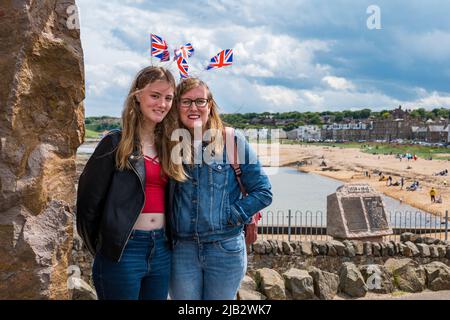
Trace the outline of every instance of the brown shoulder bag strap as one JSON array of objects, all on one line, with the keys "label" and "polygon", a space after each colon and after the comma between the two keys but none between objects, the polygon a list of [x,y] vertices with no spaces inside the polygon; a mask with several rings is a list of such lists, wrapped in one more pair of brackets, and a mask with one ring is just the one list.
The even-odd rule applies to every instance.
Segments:
[{"label": "brown shoulder bag strap", "polygon": [[229,142],[233,141],[234,148],[233,149],[229,148],[226,148],[227,158],[235,173],[236,178],[240,188],[242,194],[245,196],[247,195],[245,188],[241,180],[242,170],[241,172],[240,166],[238,160],[238,152],[237,143],[235,139],[234,130],[233,128],[229,127],[225,127],[223,131],[224,146],[226,147],[227,141]]}]

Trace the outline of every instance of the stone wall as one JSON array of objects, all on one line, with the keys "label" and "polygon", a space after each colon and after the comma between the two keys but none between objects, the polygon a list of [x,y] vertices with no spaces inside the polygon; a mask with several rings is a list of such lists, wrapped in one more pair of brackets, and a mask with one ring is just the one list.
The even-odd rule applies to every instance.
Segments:
[{"label": "stone wall", "polygon": [[377,293],[390,293],[397,290],[408,292],[419,292],[426,289],[437,290],[450,290],[450,242],[409,234],[401,235],[401,242],[388,242],[376,243],[356,241],[282,241],[270,240],[258,241],[250,247],[247,275],[242,284],[238,295],[240,299],[331,299],[339,292],[349,297],[363,297],[369,291]]},{"label": "stone wall", "polygon": [[68,28],[67,19],[74,15],[70,8],[75,0],[1,1],[0,16],[0,72],[2,79],[0,83],[0,276],[0,299],[70,299],[70,293],[67,287],[67,273],[72,248],[73,234],[73,207],[75,200],[75,151],[84,139],[84,81],[83,58],[79,29]]},{"label": "stone wall", "polygon": [[[376,243],[353,241],[292,241],[258,241],[249,248],[247,275],[242,282],[237,298],[242,300],[277,299],[333,299],[339,292],[350,298],[365,296],[367,292],[382,293],[391,293],[398,290],[409,292],[417,292],[426,289],[437,290],[450,289],[450,243],[432,238],[417,237],[411,234],[403,234],[400,242]],[[73,252],[74,263],[81,269],[80,278],[92,287],[84,287],[79,289],[82,299],[93,299],[95,294],[93,289],[91,275],[92,258],[82,244],[81,239],[75,237]]]}]

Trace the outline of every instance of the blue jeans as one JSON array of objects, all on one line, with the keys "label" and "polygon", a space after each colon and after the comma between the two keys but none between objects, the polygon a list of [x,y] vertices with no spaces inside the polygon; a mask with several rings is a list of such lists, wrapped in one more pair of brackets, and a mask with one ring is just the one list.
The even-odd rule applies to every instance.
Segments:
[{"label": "blue jeans", "polygon": [[232,300],[236,299],[236,295],[247,268],[247,259],[245,241],[243,233],[237,236],[223,240],[211,242],[201,243],[194,241],[177,241],[172,256],[172,272],[169,292],[171,299],[178,300]]},{"label": "blue jeans", "polygon": [[110,260],[99,253],[96,254],[93,266],[93,279],[99,300],[166,300],[168,296],[168,289],[170,276],[171,256],[171,252],[163,229],[149,231],[133,230],[131,235],[127,243],[120,261],[116,262]]}]

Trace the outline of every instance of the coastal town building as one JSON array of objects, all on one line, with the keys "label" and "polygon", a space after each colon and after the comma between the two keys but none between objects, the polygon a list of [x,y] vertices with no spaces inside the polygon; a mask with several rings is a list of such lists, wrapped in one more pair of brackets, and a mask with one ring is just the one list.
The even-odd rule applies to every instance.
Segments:
[{"label": "coastal town building", "polygon": [[403,110],[400,105],[398,108],[391,111],[387,114],[377,118],[372,117],[358,122],[354,120],[349,121],[344,119],[341,123],[326,124],[322,126],[322,130],[321,135],[323,140],[344,141],[384,141],[389,142],[395,140],[416,140],[434,142],[448,142],[449,135],[447,125],[441,123],[437,124],[432,121],[425,123],[411,116],[410,110]]},{"label": "coastal town building", "polygon": [[419,141],[426,141],[427,133],[427,127],[425,126],[413,126],[411,127],[412,133],[412,140]]},{"label": "coastal town building", "polygon": [[393,140],[399,140],[397,139],[408,140],[412,140],[412,125],[420,125],[420,120],[412,117],[410,110],[403,110],[400,105],[397,109],[390,111],[387,117],[382,116],[381,118],[371,120],[372,128],[370,131],[369,140],[375,141],[380,140],[389,142]]},{"label": "coastal town building", "polygon": [[322,140],[345,141],[364,141],[369,139],[369,131],[372,124],[359,121],[360,122],[340,123],[335,123],[328,125],[323,125],[322,127],[321,134]]},{"label": "coastal town building", "polygon": [[288,132],[287,133],[287,138],[292,140],[309,141],[317,141],[321,140],[321,130],[319,126],[315,125],[306,125],[304,126],[299,126],[299,127]]},{"label": "coastal town building", "polygon": [[276,120],[275,125],[280,126],[282,126],[290,124],[296,122],[296,119],[278,119],[280,120]]},{"label": "coastal town building", "polygon": [[334,122],[336,117],[332,115],[325,115],[320,117],[322,123],[325,124],[330,124]]},{"label": "coastal town building", "polygon": [[449,135],[450,125],[444,125],[428,124],[421,126],[413,126],[412,129],[413,140],[418,141],[422,141],[432,143],[449,143]]},{"label": "coastal town building", "polygon": [[262,142],[265,140],[267,141],[272,139],[283,140],[288,139],[288,135],[284,130],[280,129],[269,129],[265,128],[261,129],[255,129],[251,128],[253,129],[247,129],[243,130],[243,133],[245,137],[251,141],[258,141]]}]

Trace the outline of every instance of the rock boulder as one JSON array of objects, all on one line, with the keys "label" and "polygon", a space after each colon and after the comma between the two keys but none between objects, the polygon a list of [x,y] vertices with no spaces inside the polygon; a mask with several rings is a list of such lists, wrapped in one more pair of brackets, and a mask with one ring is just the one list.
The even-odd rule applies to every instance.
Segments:
[{"label": "rock boulder", "polygon": [[0,26],[0,119],[0,299],[70,299],[70,294],[67,284],[73,233],[73,206],[75,202],[75,178],[76,174],[75,151],[84,140],[84,83],[83,56],[79,31],[67,22],[73,11],[69,7],[75,4],[75,0],[17,0],[13,1],[2,1]]}]

